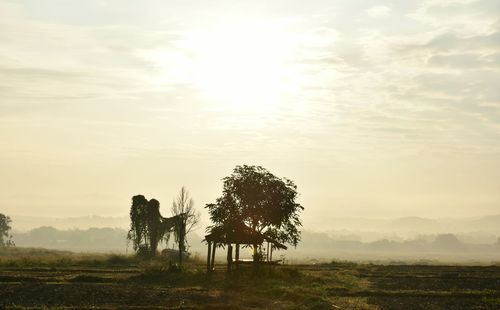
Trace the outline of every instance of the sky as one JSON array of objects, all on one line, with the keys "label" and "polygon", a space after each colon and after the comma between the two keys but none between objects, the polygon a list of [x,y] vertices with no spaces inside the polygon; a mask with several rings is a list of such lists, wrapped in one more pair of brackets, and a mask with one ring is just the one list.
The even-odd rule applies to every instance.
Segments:
[{"label": "sky", "polygon": [[132,195],[140,194],[160,200],[162,213],[168,216],[172,201],[182,186],[186,186],[205,219],[209,221],[203,207],[221,194],[222,180],[238,164],[262,165],[276,175],[294,180],[300,193],[299,202],[306,208],[302,215],[305,228],[328,227],[328,219],[340,217],[379,218],[409,216],[434,217],[469,217],[500,213],[500,8],[499,0],[365,1],[296,0],[152,1],[0,0],[0,213],[45,216],[128,215]]}]

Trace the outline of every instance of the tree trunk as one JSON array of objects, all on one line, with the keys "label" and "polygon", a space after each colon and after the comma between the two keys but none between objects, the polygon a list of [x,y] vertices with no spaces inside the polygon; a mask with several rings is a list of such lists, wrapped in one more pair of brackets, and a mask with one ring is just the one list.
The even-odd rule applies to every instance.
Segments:
[{"label": "tree trunk", "polygon": [[213,270],[214,268],[215,260],[215,256],[217,243],[214,240],[212,250],[211,266],[210,270]]},{"label": "tree trunk", "polygon": [[183,220],[182,219],[179,235],[179,266],[183,265],[182,264],[182,253],[184,249],[184,238],[185,238],[184,234],[184,230],[185,224]]},{"label": "tree trunk", "polygon": [[182,247],[183,239],[181,238],[179,238],[179,266],[183,265],[182,264]]}]

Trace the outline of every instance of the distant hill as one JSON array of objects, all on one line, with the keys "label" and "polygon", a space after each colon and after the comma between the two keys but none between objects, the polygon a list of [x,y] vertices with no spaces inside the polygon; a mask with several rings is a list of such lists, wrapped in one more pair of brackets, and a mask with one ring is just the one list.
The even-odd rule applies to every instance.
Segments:
[{"label": "distant hill", "polygon": [[25,232],[18,232],[13,234],[13,238],[17,246],[24,247],[38,247],[50,249],[56,249],[87,252],[117,252],[121,253],[126,251],[127,247],[127,243],[126,239],[127,231],[119,228],[91,228],[83,230],[79,229],[61,230],[48,226],[44,226]]},{"label": "distant hill", "polygon": [[[497,235],[500,235],[500,214],[473,218],[439,218],[435,219],[419,217],[406,217],[391,219],[376,219],[354,218],[328,218],[323,216],[313,223],[316,230],[320,230],[329,232],[336,231],[355,232],[386,233],[384,234],[393,233],[405,238],[422,234],[463,233],[480,232]],[[329,225],[323,225],[325,221]]]},{"label": "distant hill", "polygon": [[53,217],[29,216],[24,216],[12,215],[12,227],[14,231],[21,231],[19,232],[27,231],[34,228],[45,226],[49,226],[58,229],[66,230],[67,229],[77,229],[100,228],[106,227],[128,229],[130,221],[128,216],[114,217],[97,216],[67,217],[59,217],[61,218]]},{"label": "distant hill", "polygon": [[[475,218],[454,218],[434,219],[419,217],[405,217],[392,219],[334,218],[330,219],[322,217],[321,221],[326,221],[330,224],[322,229],[322,225],[314,226],[315,232],[306,226],[302,239],[296,250],[292,248],[283,254],[295,257],[310,257],[330,259],[334,257],[342,257],[350,259],[366,258],[423,257],[427,259],[442,259],[446,257],[450,260],[465,256],[469,259],[487,259],[493,261],[500,261],[500,214]],[[126,235],[129,224],[128,216],[118,217],[105,217],[97,216],[62,218],[12,216],[14,241],[21,247],[40,247],[81,252],[125,252],[127,248]],[[203,227],[190,236],[191,252],[204,256],[207,249],[202,242]],[[241,255],[251,256],[251,252],[244,250]],[[218,251],[217,255],[223,255],[223,251]]]},{"label": "distant hill", "polygon": [[466,249],[466,245],[460,241],[458,239],[455,235],[451,234],[440,234],[435,238],[431,245],[435,250],[436,251],[463,251]]},{"label": "distant hill", "polygon": [[395,241],[397,240],[380,239],[372,242],[362,242],[354,240],[339,239],[324,233],[317,233],[304,230],[301,243],[296,249],[291,248],[286,253],[282,252],[288,257],[298,259],[313,259],[327,261],[333,258],[353,260],[430,260],[452,262],[476,261],[491,262],[495,262],[500,261],[500,239],[486,244],[472,244],[461,241],[453,234],[431,234],[411,239]]},{"label": "distant hill", "polygon": [[[426,259],[452,261],[461,261],[470,260],[495,262],[500,260],[500,239],[493,239],[491,243],[479,244],[473,244],[462,241],[455,234],[433,234],[423,235],[412,239],[398,240],[391,240],[383,238],[370,242],[363,242],[357,239],[352,235],[345,235],[340,238],[323,233],[304,231],[302,235],[302,239],[297,248],[290,247],[288,251],[277,251],[275,254],[277,258],[284,254],[287,258],[304,260],[311,259],[329,261],[335,258],[340,258],[354,260],[375,260],[380,259],[387,260],[400,259],[405,260]],[[104,252],[125,253],[127,249],[127,229],[117,228],[98,228],[62,230],[51,227],[45,226],[36,228],[26,232],[16,232],[13,237],[18,247],[42,248],[50,249],[67,250],[78,252]],[[206,245],[202,242],[202,238],[196,232],[189,235],[190,252],[203,258],[206,252]],[[245,248],[240,252],[241,258],[251,258],[251,250]],[[224,250],[218,250],[217,255],[220,259],[224,259]],[[159,249],[167,247],[172,248],[174,244],[162,244]],[[129,253],[133,252],[130,247]]]},{"label": "distant hill", "polygon": [[[389,219],[344,218],[322,216],[304,228],[318,231],[345,231],[346,236],[350,232],[393,233],[405,238],[422,234],[456,233],[482,232],[491,234],[500,235],[500,214],[480,217],[464,218],[440,218],[434,219],[414,216]],[[107,227],[128,229],[130,223],[128,214],[114,217],[106,216],[99,216],[63,217],[57,218],[51,217],[10,215],[13,221],[12,225],[14,231],[27,231],[34,228],[44,226],[49,226],[59,229],[75,229],[102,228]]]},{"label": "distant hill", "polygon": [[471,228],[475,230],[479,230],[490,231],[500,232],[500,214],[498,215],[494,215],[482,217],[475,219],[470,219],[467,224]]},{"label": "distant hill", "polygon": [[[43,226],[24,232],[14,232],[13,236],[16,246],[22,247],[43,248],[49,249],[68,250],[78,252],[109,252],[122,253],[127,252],[127,230],[120,228],[111,228],[107,227],[82,229],[71,229],[63,230],[48,226]],[[205,251],[201,238],[195,233],[188,234],[188,241],[192,252],[199,251]],[[161,248],[167,247],[164,243]],[[128,251],[132,251],[131,246]]]}]

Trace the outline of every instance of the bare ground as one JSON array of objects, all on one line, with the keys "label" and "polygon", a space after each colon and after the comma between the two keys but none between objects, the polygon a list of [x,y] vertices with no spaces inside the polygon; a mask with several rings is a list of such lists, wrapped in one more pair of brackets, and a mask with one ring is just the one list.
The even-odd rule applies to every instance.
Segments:
[{"label": "bare ground", "polygon": [[338,264],[262,267],[256,272],[250,265],[228,276],[221,265],[211,276],[206,274],[202,265],[193,264],[183,271],[173,270],[163,267],[147,268],[136,266],[115,266],[13,267],[6,266],[0,267],[0,308],[89,308],[112,309],[144,308],[181,309],[500,309],[500,266],[427,266],[405,265],[395,266]]}]

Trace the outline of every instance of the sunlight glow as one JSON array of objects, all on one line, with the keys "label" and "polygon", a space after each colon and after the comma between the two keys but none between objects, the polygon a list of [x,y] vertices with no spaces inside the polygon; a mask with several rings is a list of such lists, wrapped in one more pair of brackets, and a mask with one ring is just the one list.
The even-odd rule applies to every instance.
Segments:
[{"label": "sunlight glow", "polygon": [[301,85],[303,76],[299,65],[293,62],[298,53],[299,43],[297,38],[287,32],[283,24],[263,21],[241,22],[228,21],[210,29],[187,32],[182,40],[178,41],[176,49],[154,51],[147,54],[147,58],[153,60],[159,69],[161,82],[191,83],[200,91],[203,101],[210,103],[210,108],[234,113],[271,114],[282,107],[286,98],[298,93]]}]

